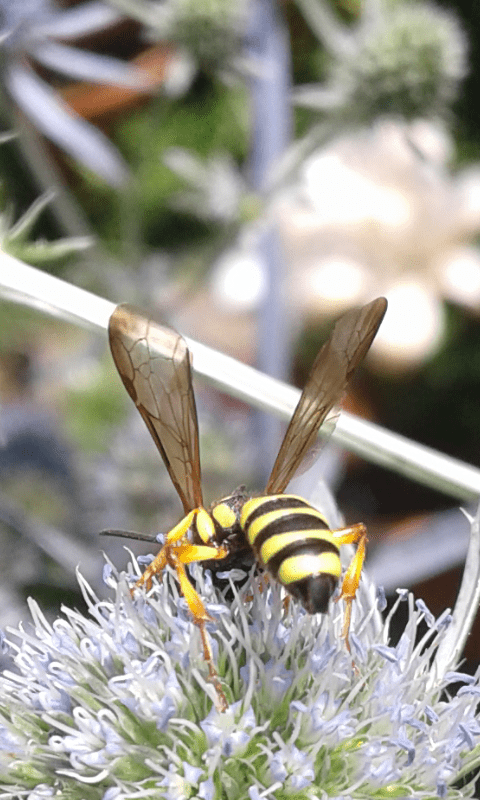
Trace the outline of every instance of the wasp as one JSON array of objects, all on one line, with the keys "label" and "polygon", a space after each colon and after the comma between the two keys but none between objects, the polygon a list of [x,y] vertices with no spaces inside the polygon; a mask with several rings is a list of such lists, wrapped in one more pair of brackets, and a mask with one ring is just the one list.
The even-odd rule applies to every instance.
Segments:
[{"label": "wasp", "polygon": [[[319,428],[333,409],[339,404],[355,369],[362,362],[374,339],[386,311],[387,303],[382,297],[359,309],[349,311],[337,321],[329,338],[319,351],[285,434],[263,494],[249,497],[243,487],[206,509],[203,501],[197,413],[191,373],[191,355],[182,336],[143,315],[141,311],[127,304],[117,306],[109,321],[109,341],[114,362],[124,385],[142,417],[160,453],[183,506],[184,516],[167,534],[160,550],[135,585],[150,588],[153,577],[160,574],[167,565],[173,569],[194,621],[199,628],[210,681],[215,687],[220,711],[228,707],[215,666],[206,625],[211,619],[187,572],[188,565],[197,562],[219,563],[222,570],[230,570],[245,553],[284,587],[288,593],[301,602],[308,613],[325,613],[341,577],[340,546],[353,543],[357,545],[354,556],[343,577],[340,593],[346,604],[342,634],[348,649],[351,611],[364,563],[367,534],[365,526],[359,523],[337,530],[330,530],[325,516],[304,499],[284,492],[316,443]],[[141,535],[118,531],[104,531],[110,534],[146,538]]]}]

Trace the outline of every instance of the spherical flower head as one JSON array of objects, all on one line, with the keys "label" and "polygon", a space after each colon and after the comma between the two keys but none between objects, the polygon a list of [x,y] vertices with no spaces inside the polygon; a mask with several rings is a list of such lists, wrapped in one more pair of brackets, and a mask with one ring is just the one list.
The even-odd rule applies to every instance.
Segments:
[{"label": "spherical flower head", "polygon": [[243,2],[232,3],[227,0],[171,0],[161,12],[168,17],[169,21],[163,33],[172,41],[184,49],[200,66],[209,71],[229,66],[242,51],[246,17],[246,9]]},{"label": "spherical flower head", "polygon": [[[215,622],[209,627],[217,668],[229,705],[224,713],[216,709],[214,687],[209,684],[198,633],[171,575],[154,585],[148,596],[128,590],[134,580],[110,571],[107,580],[113,591],[112,600],[99,601],[81,577],[80,581],[88,608],[88,617],[69,608],[51,625],[32,601],[33,628],[10,631],[4,646],[14,658],[15,670],[6,670],[0,678],[0,789],[2,797],[62,797],[110,800],[131,797],[275,800],[312,798],[465,797],[451,786],[455,777],[479,764],[480,730],[475,713],[480,688],[476,677],[432,675],[432,656],[449,618],[433,619],[425,607],[403,594],[410,607],[410,618],[397,646],[388,645],[388,627],[378,626],[378,619],[363,590],[356,608],[351,656],[339,636],[342,619],[341,602],[326,616],[309,616],[292,601],[286,605],[280,590],[257,577],[238,590],[232,582],[229,602],[212,586],[207,572],[197,574],[198,587]],[[445,690],[453,679],[465,683],[455,698],[448,700]]]},{"label": "spherical flower head", "polygon": [[389,4],[380,20],[376,18],[374,24],[365,23],[351,57],[345,59],[334,67],[333,80],[346,91],[347,99],[345,106],[359,120],[369,121],[383,114],[396,114],[408,119],[444,114],[455,98],[461,81],[466,72],[467,43],[456,17],[450,13],[428,4],[404,3],[395,5]]}]

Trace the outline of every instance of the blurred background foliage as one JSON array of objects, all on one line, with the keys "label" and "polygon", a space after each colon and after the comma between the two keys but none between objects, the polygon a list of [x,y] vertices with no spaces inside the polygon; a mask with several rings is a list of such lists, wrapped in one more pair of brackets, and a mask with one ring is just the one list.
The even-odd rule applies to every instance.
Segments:
[{"label": "blurred background foliage", "polygon": [[[480,11],[475,3],[410,0],[301,0],[279,3],[269,0],[111,0],[107,2],[2,2],[1,110],[5,140],[0,146],[1,204],[0,234],[3,250],[110,299],[138,302],[183,332],[302,385],[331,321],[346,308],[385,293],[391,306],[372,356],[349,401],[352,409],[406,435],[479,465],[480,389],[480,174],[479,75]],[[165,532],[180,511],[167,475],[124,394],[102,342],[59,322],[2,301],[0,329],[3,445],[0,514],[5,624],[22,615],[25,596],[39,587],[49,587],[52,606],[73,589],[75,558],[98,589],[102,562],[97,531],[111,527]],[[457,576],[447,571],[463,559],[468,527],[459,514],[445,532],[435,514],[452,508],[452,500],[333,450],[324,463],[348,522],[362,519],[369,524],[373,575],[393,588],[396,562],[415,562],[417,542],[428,542],[432,553],[413,577],[435,613],[454,601]],[[205,495],[212,501],[242,482],[261,487],[280,435],[241,404],[198,385]],[[122,544],[108,544],[116,561],[123,563]],[[424,583],[437,574],[443,576],[441,591]]]}]

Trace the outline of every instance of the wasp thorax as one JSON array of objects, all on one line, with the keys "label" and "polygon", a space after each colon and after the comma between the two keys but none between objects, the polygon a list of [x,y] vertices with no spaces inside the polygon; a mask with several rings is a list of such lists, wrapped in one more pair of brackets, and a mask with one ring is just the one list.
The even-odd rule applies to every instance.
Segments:
[{"label": "wasp thorax", "polygon": [[238,516],[229,504],[225,501],[221,501],[221,502],[213,506],[211,510],[212,517],[220,526],[223,530],[233,528],[237,522]]}]

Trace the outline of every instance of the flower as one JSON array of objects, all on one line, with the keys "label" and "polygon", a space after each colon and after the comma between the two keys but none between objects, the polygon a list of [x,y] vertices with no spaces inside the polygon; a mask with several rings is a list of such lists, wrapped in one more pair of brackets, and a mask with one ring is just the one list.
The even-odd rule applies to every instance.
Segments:
[{"label": "flower", "polygon": [[294,88],[294,102],[317,112],[312,129],[302,143],[295,143],[290,158],[301,170],[299,185],[281,213],[284,236],[291,258],[291,294],[304,314],[335,313],[380,291],[389,299],[389,311],[373,349],[387,369],[399,370],[417,365],[435,352],[443,341],[447,322],[438,294],[477,309],[480,296],[480,257],[473,241],[478,232],[478,180],[471,169],[467,176],[451,178],[446,169],[451,147],[439,122],[448,118],[467,69],[468,40],[455,14],[428,3],[364,3],[356,21],[345,24],[323,3],[300,0],[300,5],[325,51],[323,82]]},{"label": "flower", "polygon": [[154,40],[159,39],[173,43],[195,67],[214,72],[237,73],[243,69],[242,56],[248,18],[248,5],[244,0],[234,3],[223,0],[205,0],[201,3],[191,0],[164,0],[147,4],[131,3],[125,4],[124,0],[111,0],[111,4],[122,10],[127,6],[130,15],[146,26],[147,35]]},{"label": "flower", "polygon": [[[227,604],[212,584],[207,571],[196,576],[214,622],[210,627],[216,662],[230,706],[223,714],[216,709],[214,688],[208,683],[197,630],[170,574],[154,587],[147,598],[139,592],[132,599],[126,575],[107,569],[107,581],[114,593],[111,600],[98,600],[83,578],[79,577],[89,616],[68,608],[50,625],[35,602],[30,601],[34,629],[20,626],[2,643],[14,660],[15,671],[6,670],[0,678],[0,787],[3,798],[65,796],[76,798],[163,797],[173,800],[188,798],[313,798],[433,797],[466,797],[452,785],[456,778],[480,765],[480,726],[476,714],[480,685],[479,678],[453,672],[433,677],[432,656],[451,618],[446,613],[436,621],[423,605],[402,591],[396,603],[409,602],[410,617],[397,645],[388,644],[389,619],[380,633],[364,590],[358,600],[352,641],[355,666],[339,636],[342,613],[337,605],[328,616],[309,616],[292,601],[286,609],[276,585],[259,590],[262,581],[252,578],[241,590],[231,584],[234,600]],[[464,684],[455,697],[448,698],[447,689],[453,682]]]},{"label": "flower", "polygon": [[410,120],[423,116],[444,116],[456,97],[462,80],[467,72],[467,40],[455,14],[428,3],[366,3],[356,25],[344,25],[319,2],[317,9],[307,0],[300,0],[312,27],[331,58],[326,84],[299,86],[294,92],[294,98],[298,104],[321,111],[334,112],[345,123],[366,124],[386,113]]},{"label": "flower", "polygon": [[128,177],[128,169],[120,154],[103,133],[80,117],[63,101],[61,97],[33,68],[32,63],[74,78],[146,90],[148,86],[147,76],[137,69],[114,58],[91,53],[63,42],[100,30],[121,20],[121,15],[103,3],[89,2],[80,7],[60,10],[49,0],[30,0],[19,3],[8,0],[0,0],[2,23],[0,30],[2,45],[2,81],[10,97],[43,134],[113,186],[120,186]]},{"label": "flower", "polygon": [[442,344],[446,326],[443,297],[477,311],[480,301],[480,253],[475,243],[480,227],[479,201],[479,171],[476,165],[451,174],[448,167],[453,151],[453,144],[445,129],[436,123],[420,120],[410,123],[384,118],[372,127],[342,136],[309,157],[303,164],[296,187],[284,195],[277,207],[291,275],[288,295],[305,316],[340,313],[345,307],[360,303],[373,292],[385,294],[389,302],[389,309],[373,348],[386,369],[405,369],[420,363],[434,353]]}]

